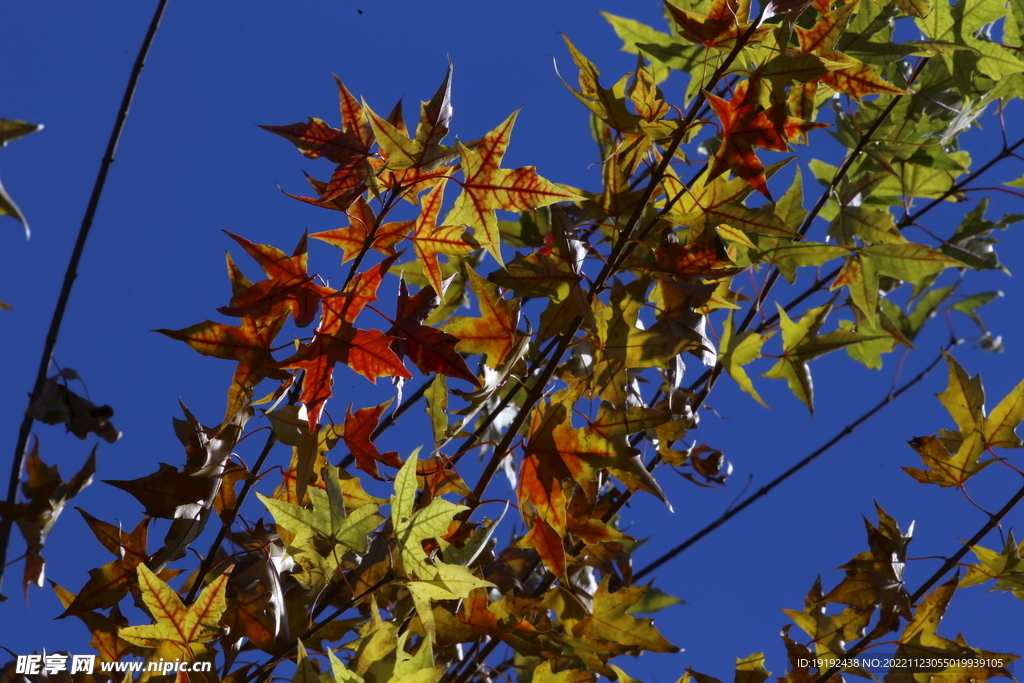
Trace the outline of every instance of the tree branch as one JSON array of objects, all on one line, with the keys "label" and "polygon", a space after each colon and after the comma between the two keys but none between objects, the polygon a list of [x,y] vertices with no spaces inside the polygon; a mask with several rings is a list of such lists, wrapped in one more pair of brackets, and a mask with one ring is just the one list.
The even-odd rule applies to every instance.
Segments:
[{"label": "tree branch", "polygon": [[[62,322],[74,283],[78,275],[78,268],[104,187],[109,168],[115,160],[114,156],[124,127],[140,76],[166,7],[168,0],[159,0],[130,75],[115,122],[79,231],[75,245],[66,270],[63,283],[46,338],[35,382],[29,398],[29,407],[37,399],[45,383]],[[21,425],[14,454],[6,502],[13,505],[17,499],[18,486],[21,479],[33,418],[26,415]],[[11,522],[1,522],[0,527],[0,585],[2,581],[10,538]]]}]

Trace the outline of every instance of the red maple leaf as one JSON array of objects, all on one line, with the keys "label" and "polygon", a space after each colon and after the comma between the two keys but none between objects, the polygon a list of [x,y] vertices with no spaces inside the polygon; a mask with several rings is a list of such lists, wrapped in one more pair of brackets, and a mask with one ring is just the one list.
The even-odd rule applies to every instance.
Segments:
[{"label": "red maple leaf", "polygon": [[374,407],[362,408],[353,413],[351,403],[347,411],[343,437],[346,444],[355,459],[356,467],[366,472],[376,479],[385,480],[379,474],[377,466],[378,462],[397,468],[402,467],[402,462],[398,457],[398,453],[391,451],[381,454],[371,440],[371,436],[379,423],[380,418],[392,401],[391,400]]},{"label": "red maple leaf", "polygon": [[809,131],[829,124],[815,123],[788,116],[785,104],[775,105],[765,111],[753,100],[747,97],[746,81],[738,86],[731,100],[727,101],[710,93],[706,94],[708,102],[721,122],[723,142],[716,154],[706,180],[711,181],[729,169],[774,202],[768,190],[763,166],[753,150],[755,146],[782,152],[789,150],[787,141]]},{"label": "red maple leaf", "polygon": [[431,286],[424,287],[415,296],[410,296],[406,282],[401,278],[395,322],[387,334],[396,338],[392,346],[399,358],[408,357],[425,376],[432,372],[467,381],[479,387],[479,381],[469,369],[464,359],[455,349],[459,339],[436,328],[426,326],[422,323],[440,303],[440,299]]},{"label": "red maple leaf", "polygon": [[337,164],[331,179],[320,193],[320,201],[328,203],[345,195],[353,200],[366,188],[366,180],[373,172],[369,163],[370,149],[374,142],[373,134],[362,106],[348,91],[339,79],[335,76],[339,92],[342,130],[332,128],[320,119],[311,118],[305,123],[298,123],[287,126],[260,126],[289,140],[308,158],[324,157]]},{"label": "red maple leaf", "polygon": [[331,387],[335,363],[342,362],[374,383],[379,376],[403,377],[409,380],[412,376],[391,348],[394,337],[386,336],[378,330],[361,330],[354,327],[353,323],[366,304],[376,300],[376,290],[395,257],[389,257],[368,272],[356,276],[345,290],[323,300],[323,313],[313,341],[280,365],[286,369],[303,369],[306,373],[300,399],[306,406],[310,430],[315,431],[325,403],[332,394]]}]

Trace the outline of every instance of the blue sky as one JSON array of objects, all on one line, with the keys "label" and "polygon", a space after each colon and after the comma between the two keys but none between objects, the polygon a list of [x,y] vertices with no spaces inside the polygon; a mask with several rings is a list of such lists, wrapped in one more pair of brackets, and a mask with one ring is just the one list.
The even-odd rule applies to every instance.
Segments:
[{"label": "blue sky", "polygon": [[[289,144],[254,124],[285,125],[313,116],[338,124],[333,72],[380,113],[404,96],[407,114],[436,91],[450,57],[454,64],[453,129],[463,141],[478,138],[522,107],[504,166],[532,165],[554,182],[594,189],[601,175],[584,110],[554,75],[552,54],[567,77],[575,76],[558,31],[565,32],[602,71],[608,86],[636,64],[599,13],[599,9],[664,28],[657,2],[525,0],[512,6],[477,2],[364,4],[362,0],[295,3],[253,2],[172,2],[148,61],[107,185],[57,348],[57,362],[82,374],[94,402],[112,404],[122,440],[100,445],[97,481],[73,502],[97,517],[133,528],[143,514],[137,501],[98,479],[134,479],[183,458],[170,426],[180,399],[206,424],[219,420],[233,364],[207,358],[151,330],[181,328],[213,317],[231,294],[223,267],[226,248],[254,279],[259,273],[221,229],[290,251],[302,233],[341,228],[340,215],[299,204],[277,191],[307,192],[301,169],[325,178],[330,166],[302,158]],[[734,658],[765,650],[768,668],[780,675],[786,661],[778,632],[789,621],[779,608],[799,608],[818,573],[828,589],[842,576],[833,569],[867,547],[861,514],[874,521],[874,499],[905,527],[918,519],[911,557],[949,555],[986,520],[957,493],[919,485],[898,469],[919,464],[906,440],[954,426],[933,395],[946,385],[943,368],[840,445],[748,511],[656,573],[656,585],[687,602],[656,614],[656,625],[684,653],[621,659],[620,667],[646,683],[671,683],[688,667],[731,681]],[[0,116],[45,124],[46,129],[0,151],[2,180],[33,226],[30,242],[15,221],[0,222],[0,298],[16,308],[0,312],[0,435],[4,478],[60,283],[126,80],[155,3],[19,3],[7,7],[1,41]],[[725,451],[736,470],[724,491],[700,490],[668,471],[660,475],[676,513],[640,496],[622,515],[630,534],[651,539],[635,555],[638,568],[719,515],[749,483],[752,492],[836,433],[889,391],[900,358],[889,356],[882,372],[865,370],[840,352],[813,364],[818,408],[813,420],[780,381],[754,380],[772,411],[764,410],[724,379],[711,397],[696,438]],[[1002,290],[1006,295],[981,311],[994,333],[1004,336],[1006,354],[984,354],[966,343],[955,353],[969,373],[981,372],[992,405],[1024,377],[1021,280],[992,273],[969,277],[964,291]],[[53,621],[61,609],[51,590],[31,590],[29,606],[20,595],[20,564],[7,572],[0,614],[0,644],[19,654],[35,650],[87,652],[88,632],[76,619]],[[985,594],[976,587],[956,596],[940,633],[992,651],[1024,653],[1024,605],[1008,594]],[[75,510],[67,510],[48,540],[48,577],[74,592],[86,582],[88,569],[109,560]],[[37,423],[43,461],[58,462],[65,479],[78,470],[93,445]],[[389,388],[340,371],[330,409],[339,418],[350,401],[360,408],[387,400]],[[929,363],[949,335],[945,319],[935,319],[902,366],[904,380]],[[979,504],[996,510],[1020,485],[1006,468],[971,490]],[[977,164],[999,150],[997,118],[988,113],[966,140]],[[318,243],[310,245],[311,270],[342,279],[338,251]],[[1012,229],[1000,236],[1002,261],[1019,272],[1024,242]],[[428,438],[408,429],[384,435],[381,444],[405,454]],[[952,204],[928,216],[932,230],[948,234],[966,208]],[[995,169],[982,186],[1020,177],[1023,164],[1013,158]],[[925,559],[909,563],[906,578],[911,591],[938,565]],[[1021,210],[1020,200],[996,197],[988,217]],[[821,133],[811,152],[835,164],[834,148]],[[679,103],[685,82],[677,77],[664,85],[667,98]],[[250,463],[258,450],[254,439],[237,449]],[[962,317],[954,322],[962,337],[978,332]],[[512,496],[502,480],[491,487],[491,495]],[[1024,523],[1024,512],[1015,511],[1003,527]],[[166,527],[156,524],[149,545],[154,548]]]}]

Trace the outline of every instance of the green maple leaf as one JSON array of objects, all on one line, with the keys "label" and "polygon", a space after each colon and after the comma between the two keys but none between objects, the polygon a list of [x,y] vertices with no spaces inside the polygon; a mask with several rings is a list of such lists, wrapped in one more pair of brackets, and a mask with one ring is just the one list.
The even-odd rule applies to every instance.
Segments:
[{"label": "green maple leaf", "polygon": [[449,523],[455,515],[468,508],[462,505],[457,505],[441,498],[434,498],[427,506],[414,511],[417,488],[416,470],[419,447],[408,458],[395,479],[395,493],[391,499],[391,519],[406,574],[410,577],[416,576],[423,580],[430,580],[437,576],[437,568],[429,562],[422,545],[423,540],[447,536]]},{"label": "green maple leaf", "polygon": [[775,379],[785,379],[794,395],[804,403],[813,415],[813,385],[808,362],[826,354],[849,345],[880,338],[841,329],[819,336],[818,332],[832,308],[832,302],[823,306],[811,309],[797,322],[791,320],[781,305],[776,304],[779,311],[783,342],[783,352],[777,363],[762,376]]},{"label": "green maple leaf", "polygon": [[[937,395],[958,426],[959,431],[945,431],[942,440],[934,436],[918,437],[909,442],[929,469],[902,468],[921,483],[934,483],[944,487],[961,486],[971,477],[995,462],[995,459],[981,460],[986,451],[994,447],[1005,448],[1019,448],[1024,446],[1015,431],[1024,418],[1024,381],[1020,382],[986,417],[985,406],[985,395],[980,376],[971,377],[948,352],[946,356],[949,372],[947,389]],[[945,443],[956,445],[956,453],[950,453]]]},{"label": "green maple leaf", "polygon": [[764,334],[759,334],[752,331],[747,331],[737,334],[734,331],[733,311],[730,311],[723,328],[721,339],[719,360],[726,371],[735,380],[742,390],[749,394],[763,406],[768,407],[753,386],[752,381],[742,366],[747,364],[761,357],[761,346],[774,335],[775,331]]},{"label": "green maple leaf", "polygon": [[292,544],[300,547],[318,537],[344,545],[357,552],[364,553],[368,548],[367,535],[384,521],[378,513],[378,506],[373,504],[364,505],[350,512],[346,511],[338,468],[327,464],[323,477],[327,487],[326,491],[317,487],[309,487],[307,491],[312,505],[312,509],[257,494],[274,517],[276,523],[294,535],[296,539]]},{"label": "green maple leaf", "polygon": [[981,584],[993,579],[997,582],[991,590],[1011,591],[1019,599],[1024,600],[1024,560],[1021,556],[1024,551],[1024,542],[1017,545],[1012,530],[1007,533],[1007,538],[1003,551],[999,553],[977,545],[970,547],[979,560],[979,564],[972,565],[965,576],[958,584],[958,588]]}]

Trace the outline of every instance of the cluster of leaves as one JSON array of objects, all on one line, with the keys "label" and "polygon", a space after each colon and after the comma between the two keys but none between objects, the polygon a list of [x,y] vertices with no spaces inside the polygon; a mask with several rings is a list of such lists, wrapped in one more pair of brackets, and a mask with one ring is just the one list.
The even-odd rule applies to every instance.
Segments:
[{"label": "cluster of leaves", "polygon": [[[995,653],[968,646],[962,635],[951,641],[936,632],[956,589],[996,580],[995,590],[1019,590],[1020,570],[1019,550],[1010,531],[1003,554],[977,546],[972,547],[981,564],[970,566],[963,579],[957,574],[927,594],[927,583],[911,595],[905,586],[906,550],[913,537],[913,523],[906,532],[877,504],[878,528],[865,519],[870,547],[842,566],[846,577],[826,594],[819,579],[808,593],[803,610],[784,610],[812,640],[808,645],[791,640],[788,627],[782,631],[794,680],[805,680],[812,675],[806,663],[816,659],[833,660],[863,649],[869,643],[899,629],[900,617],[908,620],[899,637],[895,657],[928,660],[932,665],[918,668],[893,668],[886,678],[886,683],[906,683],[923,674],[953,681],[985,680],[998,676],[1012,677],[1007,667],[1020,657],[1009,653]],[[982,459],[986,453],[995,454],[994,449],[1016,449],[1024,446],[1015,431],[1024,418],[1024,381],[1019,384],[987,415],[985,408],[985,396],[979,375],[971,378],[953,357],[947,354],[948,388],[937,396],[961,429],[913,439],[908,443],[919,454],[927,469],[903,467],[907,474],[922,483],[955,488],[967,495],[966,482],[1002,458]],[[839,605],[842,611],[826,615],[827,604]],[[864,671],[852,666],[842,669],[857,675],[866,675]],[[946,567],[931,577],[936,584]],[[977,666],[964,666],[965,660],[978,662]]]},{"label": "cluster of leaves", "polygon": [[[985,219],[983,201],[945,238],[921,221],[935,207],[960,198],[975,174],[957,139],[992,102],[1001,108],[1024,91],[1019,51],[1024,5],[993,0],[960,0],[953,6],[921,0],[770,3],[754,16],[749,0],[700,0],[666,4],[669,34],[620,17],[607,17],[638,61],[636,69],[606,89],[597,68],[566,38],[580,79],[568,89],[588,109],[602,167],[602,186],[594,191],[552,184],[531,167],[501,168],[516,113],[478,140],[445,144],[451,123],[451,68],[410,132],[400,104],[382,117],[338,82],[341,127],[318,120],[265,128],[334,167],[328,181],[307,176],[314,193],[295,199],[343,215],[346,227],[308,236],[338,247],[349,269],[340,286],[309,270],[306,234],[291,253],[228,233],[266,275],[253,283],[228,254],[231,299],[218,311],[238,324],[210,321],[162,333],[208,355],[236,363],[221,423],[208,428],[188,412],[174,424],[186,461],[133,481],[111,481],[144,504],[146,517],[131,534],[86,515],[90,528],[116,559],[95,570],[77,594],[56,587],[69,615],[83,619],[104,662],[134,656],[218,662],[221,680],[266,680],[283,659],[296,660],[295,681],[461,683],[513,668],[533,683],[633,680],[611,660],[619,655],[678,651],[643,614],[673,603],[673,598],[633,581],[633,539],[618,528],[618,512],[637,491],[669,502],[652,473],[663,464],[699,486],[723,486],[732,468],[721,452],[693,440],[699,410],[723,371],[763,405],[747,367],[765,355],[775,360],[761,377],[781,380],[813,412],[812,360],[840,349],[871,369],[898,346],[907,348],[945,302],[987,331],[975,310],[997,294],[986,291],[954,300],[960,281],[938,280],[946,269],[1001,269],[991,234],[1022,218]],[[905,652],[980,653],[934,632],[956,583],[944,585],[915,606],[901,579],[908,534],[879,509],[879,527],[868,524],[870,548],[846,565],[847,579],[827,594],[816,584],[803,611],[788,613],[812,641],[784,639],[790,655],[842,653],[871,623],[879,634],[900,629]],[[991,448],[1019,447],[1020,388],[986,418],[979,385],[951,361],[951,387],[943,396],[960,429],[913,441],[928,470],[908,470],[918,481],[958,487],[992,461],[979,460]],[[782,194],[771,180],[794,160],[761,161],[766,152],[785,152],[824,127],[849,152],[838,167],[814,160],[808,167],[825,188],[808,210],[800,169]],[[335,374],[349,371],[396,386],[396,405],[348,406],[343,421],[329,419]],[[433,437],[425,455],[380,451],[375,438],[423,395]],[[500,470],[514,483],[519,522],[508,543],[498,543],[498,519],[483,518],[489,484]],[[1019,580],[1021,551],[1011,538],[1003,555],[977,548],[981,562],[962,582]],[[230,456],[259,405],[273,430],[252,468]],[[211,519],[220,521],[221,533],[177,594],[167,583]],[[248,491],[281,470],[276,489],[258,495],[267,515],[253,524],[235,523]],[[373,308],[387,275],[399,278],[393,318]],[[804,285],[789,303],[766,307],[779,277]],[[146,532],[150,518],[173,520],[161,547],[150,553]],[[762,654],[738,664],[737,681],[766,680]],[[156,623],[129,625],[118,605],[129,595]],[[684,102],[667,102],[659,84],[669,77],[688,79]],[[896,43],[897,24],[913,21],[927,38]],[[485,457],[472,487],[463,478],[474,450]],[[276,443],[291,449],[289,461],[263,469]],[[402,396],[413,366],[429,379],[410,396]],[[370,481],[394,482],[390,501],[369,494]],[[289,324],[301,335],[293,348],[277,340]],[[687,360],[707,370],[684,386]],[[779,680],[808,681],[815,676],[805,667]],[[975,681],[1006,673],[996,667],[970,673]],[[335,466],[328,456],[341,443],[348,452]],[[490,656],[501,644],[512,653],[500,662]],[[846,606],[841,614],[825,616],[827,602]],[[1006,145],[995,161],[1010,156],[1023,141]],[[446,192],[459,192],[442,219]],[[655,456],[642,460],[640,443],[648,442]],[[990,29],[999,20],[1004,38],[995,42]],[[518,220],[503,221],[495,211],[518,212]],[[833,124],[814,121],[824,108]],[[911,225],[927,239],[912,242]]]}]

